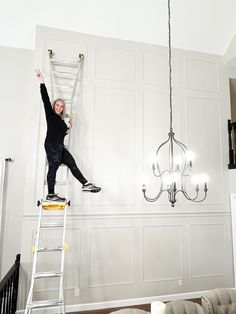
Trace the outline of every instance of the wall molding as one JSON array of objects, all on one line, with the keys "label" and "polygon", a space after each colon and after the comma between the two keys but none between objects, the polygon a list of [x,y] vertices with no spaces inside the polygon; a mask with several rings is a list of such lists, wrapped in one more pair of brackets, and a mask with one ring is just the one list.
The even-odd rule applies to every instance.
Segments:
[{"label": "wall molding", "polygon": [[[73,214],[68,214],[67,217],[68,220],[81,219],[90,219],[88,220],[97,219],[119,219],[126,218],[124,219],[131,218],[156,218],[154,217],[163,218],[172,218],[187,217],[185,218],[194,217],[222,217],[222,216],[230,218],[231,214],[229,210],[225,210],[213,211],[208,210],[206,211],[185,211],[167,212],[165,213],[160,211],[160,212],[149,211],[145,213],[141,212],[136,212],[114,213],[107,213],[101,212],[96,213],[88,211],[87,213]],[[38,214],[23,214],[22,217],[24,221],[31,221],[38,220]],[[48,216],[49,219],[55,219],[55,215]],[[62,215],[61,218],[62,220]]]},{"label": "wall molding", "polygon": [[[202,291],[198,291],[186,293],[167,295],[155,296],[129,299],[119,300],[115,300],[102,302],[88,303],[69,305],[66,306],[66,311],[70,312],[91,310],[95,310],[113,308],[119,307],[132,306],[144,304],[149,304],[154,301],[162,301],[160,302],[173,301],[183,299],[190,299],[199,298],[208,290],[204,290]],[[45,309],[38,311],[44,311],[43,314],[50,313],[57,313],[56,308],[55,310],[51,309],[46,311],[45,312]],[[25,310],[19,310],[15,313],[18,314],[23,314]]]}]

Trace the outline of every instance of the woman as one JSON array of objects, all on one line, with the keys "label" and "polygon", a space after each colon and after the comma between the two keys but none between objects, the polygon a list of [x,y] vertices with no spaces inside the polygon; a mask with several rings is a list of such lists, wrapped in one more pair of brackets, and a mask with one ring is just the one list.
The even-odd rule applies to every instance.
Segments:
[{"label": "woman", "polygon": [[[56,195],[54,189],[55,185],[56,173],[60,165],[64,164],[68,166],[74,176],[82,185],[82,192],[91,192],[95,193],[100,191],[102,189],[93,184],[88,182],[81,172],[78,168],[76,164],[74,159],[70,153],[64,146],[63,142],[66,135],[69,129],[66,124],[64,120],[65,116],[65,102],[61,99],[56,99],[51,106],[51,104],[44,81],[43,75],[40,70],[35,70],[37,77],[40,82],[40,86],[41,96],[43,101],[45,112],[47,124],[47,133],[44,146],[45,147],[48,163],[47,183],[48,185],[48,194],[46,198],[47,201],[59,201],[63,202],[66,199]],[[71,128],[71,119],[69,124]]]}]

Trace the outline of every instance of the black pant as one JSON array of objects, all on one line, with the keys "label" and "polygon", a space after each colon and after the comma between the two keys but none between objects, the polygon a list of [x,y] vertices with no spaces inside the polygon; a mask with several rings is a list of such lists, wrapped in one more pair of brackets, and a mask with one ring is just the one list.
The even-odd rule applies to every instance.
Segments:
[{"label": "black pant", "polygon": [[87,181],[77,166],[73,157],[70,153],[63,145],[64,144],[53,144],[46,141],[45,144],[45,148],[49,167],[47,175],[48,193],[50,194],[54,194],[54,190],[56,175],[56,173],[58,169],[61,164],[65,164],[70,170],[73,175],[80,183],[84,185]]}]

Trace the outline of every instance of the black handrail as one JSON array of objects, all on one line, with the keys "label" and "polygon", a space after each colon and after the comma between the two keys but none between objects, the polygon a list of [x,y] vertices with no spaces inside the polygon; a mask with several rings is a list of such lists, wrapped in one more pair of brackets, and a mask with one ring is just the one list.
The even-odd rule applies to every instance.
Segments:
[{"label": "black handrail", "polygon": [[21,254],[17,254],[15,262],[6,275],[2,280],[0,283],[0,314],[13,314],[16,312],[17,302],[18,285],[19,279],[20,256],[20,255]]},{"label": "black handrail", "polygon": [[229,155],[229,161],[228,168],[231,169],[235,169],[236,167],[236,122],[231,122],[231,120],[228,120],[228,137]]}]

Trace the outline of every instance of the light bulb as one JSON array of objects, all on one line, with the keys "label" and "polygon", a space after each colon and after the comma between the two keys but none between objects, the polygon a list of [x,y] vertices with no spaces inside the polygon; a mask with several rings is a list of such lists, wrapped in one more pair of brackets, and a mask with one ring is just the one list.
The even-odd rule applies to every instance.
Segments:
[{"label": "light bulb", "polygon": [[171,177],[169,172],[164,174],[163,174],[162,178],[164,185],[169,186],[171,183]]},{"label": "light bulb", "polygon": [[180,155],[178,155],[174,157],[174,164],[176,165],[180,165],[182,163],[182,159]]},{"label": "light bulb", "polygon": [[189,150],[187,150],[185,154],[187,161],[193,161],[195,159],[195,155],[194,152],[193,152]]},{"label": "light bulb", "polygon": [[201,184],[209,182],[209,178],[208,175],[204,174],[197,174],[199,175],[194,175],[192,178],[193,185],[194,184]]},{"label": "light bulb", "polygon": [[206,174],[202,174],[200,175],[201,181],[201,183],[208,183],[209,181],[209,176]]},{"label": "light bulb", "polygon": [[174,182],[179,182],[180,180],[180,174],[178,172],[174,172],[171,176],[171,181]]},{"label": "light bulb", "polygon": [[202,182],[201,181],[200,175],[195,175],[193,176],[192,176],[191,180],[194,185],[197,185]]},{"label": "light bulb", "polygon": [[142,186],[142,190],[145,194],[146,190],[146,187],[144,183]]}]

